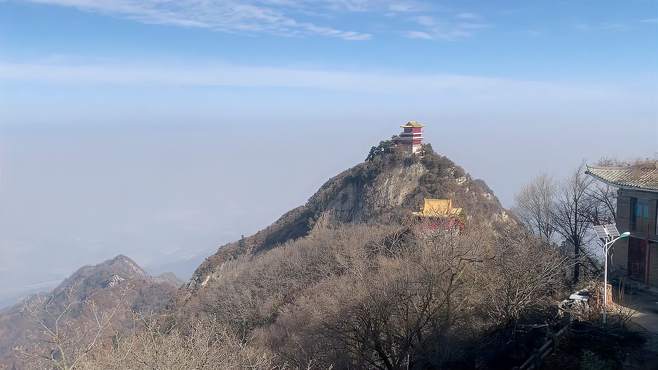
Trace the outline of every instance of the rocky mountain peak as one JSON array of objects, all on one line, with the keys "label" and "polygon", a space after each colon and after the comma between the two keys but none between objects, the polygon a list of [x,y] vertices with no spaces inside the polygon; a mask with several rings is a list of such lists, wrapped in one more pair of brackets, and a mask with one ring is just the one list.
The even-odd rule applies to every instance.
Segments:
[{"label": "rocky mountain peak", "polygon": [[111,288],[126,280],[148,279],[149,275],[142,268],[129,258],[123,255],[119,255],[111,259],[96,265],[82,267],[59,285],[53,292],[54,296],[75,292],[79,299],[84,299],[96,290],[106,288]]},{"label": "rocky mountain peak", "polygon": [[252,236],[221,247],[216,254],[210,257],[198,268],[188,286],[193,291],[204,286],[216,276],[224,262],[243,254],[256,254],[268,250],[288,241],[307,236],[319,220],[335,224],[374,222],[394,222],[410,216],[413,211],[419,210],[425,198],[451,198],[456,207],[464,208],[467,217],[492,221],[508,219],[508,214],[484,181],[472,179],[468,173],[445,156],[435,153],[429,144],[423,145],[419,153],[411,155],[401,150],[389,141],[384,141],[371,149],[365,161],[341,173],[327,181],[305,204],[288,212],[271,225]]}]

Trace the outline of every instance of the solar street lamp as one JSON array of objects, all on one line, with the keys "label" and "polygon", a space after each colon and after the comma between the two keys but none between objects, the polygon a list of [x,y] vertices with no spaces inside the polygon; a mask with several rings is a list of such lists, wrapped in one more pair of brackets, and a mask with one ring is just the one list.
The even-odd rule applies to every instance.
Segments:
[{"label": "solar street lamp", "polygon": [[605,258],[604,267],[604,291],[603,314],[603,323],[606,324],[607,312],[606,308],[607,304],[607,275],[608,253],[616,241],[630,236],[630,232],[625,232],[620,234],[615,224],[606,224],[604,225],[595,225],[594,229],[597,235],[603,242]]}]

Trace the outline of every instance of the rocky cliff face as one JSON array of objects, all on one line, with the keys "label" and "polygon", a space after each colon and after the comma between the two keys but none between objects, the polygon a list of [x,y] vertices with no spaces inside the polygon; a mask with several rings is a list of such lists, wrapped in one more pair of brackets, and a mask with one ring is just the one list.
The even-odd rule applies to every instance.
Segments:
[{"label": "rocky cliff face", "polygon": [[377,147],[373,147],[367,160],[327,181],[305,204],[288,212],[270,226],[254,235],[221,247],[216,254],[207,258],[195,272],[186,289],[188,297],[214,280],[219,278],[223,263],[240,255],[261,253],[288,241],[306,236],[319,221],[335,223],[394,222],[410,216],[411,212],[419,210],[424,198],[452,198],[456,207],[463,207],[470,219],[477,218],[490,221],[504,221],[509,219],[509,215],[483,181],[473,179],[461,168],[445,157],[435,153],[429,145],[424,146],[422,155],[410,156],[400,152],[385,141]]},{"label": "rocky cliff face", "polygon": [[59,322],[64,337],[69,341],[73,338],[86,335],[84,331],[94,326],[95,320],[94,314],[107,315],[113,311],[117,312],[107,330],[108,335],[132,328],[130,312],[147,314],[161,312],[172,302],[178,287],[174,280],[149,276],[145,271],[129,258],[121,255],[94,266],[86,266],[81,268],[64,281],[50,293],[31,296],[23,302],[0,312],[0,370],[3,365],[25,368],[24,357],[14,349],[18,348],[33,355],[47,351],[54,345],[48,342],[42,325],[53,326],[56,318],[60,317]]}]

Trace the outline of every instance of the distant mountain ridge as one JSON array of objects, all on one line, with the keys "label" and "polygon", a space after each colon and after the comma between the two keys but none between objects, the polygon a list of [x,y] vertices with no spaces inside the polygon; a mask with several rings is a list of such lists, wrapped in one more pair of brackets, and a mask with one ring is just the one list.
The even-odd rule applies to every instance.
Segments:
[{"label": "distant mountain ridge", "polygon": [[146,271],[141,268],[131,259],[123,255],[119,255],[111,259],[103,262],[97,265],[90,265],[81,267],[74,273],[53,290],[52,295],[56,297],[74,291],[78,299],[83,300],[89,297],[90,294],[94,293],[99,289],[115,287],[120,281],[139,279],[146,279],[150,278]]},{"label": "distant mountain ridge", "polygon": [[[38,319],[48,323],[52,321],[52,316],[63,314],[67,327],[74,329],[89,317],[84,307],[92,301],[99,312],[107,312],[118,306],[125,307],[131,312],[155,313],[161,312],[171,303],[180,284],[179,280],[170,274],[157,277],[151,276],[135,262],[126,256],[120,255],[96,265],[82,267],[66,279],[51,292],[32,295],[21,302],[0,312],[0,364],[15,365],[21,368],[21,359],[13,349],[22,346],[27,352],[40,350],[40,328],[34,320]],[[113,324],[120,332],[132,318],[118,315]]]}]

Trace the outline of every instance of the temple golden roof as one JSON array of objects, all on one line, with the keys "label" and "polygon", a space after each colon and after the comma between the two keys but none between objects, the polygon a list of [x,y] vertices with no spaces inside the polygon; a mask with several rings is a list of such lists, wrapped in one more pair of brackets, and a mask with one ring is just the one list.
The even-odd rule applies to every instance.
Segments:
[{"label": "temple golden roof", "polygon": [[421,128],[425,126],[419,122],[412,120],[413,121],[408,121],[406,124],[401,126],[403,128]]},{"label": "temple golden roof", "polygon": [[452,199],[435,199],[425,198],[423,207],[420,212],[413,212],[414,216],[425,217],[463,217],[463,208],[452,208]]}]

